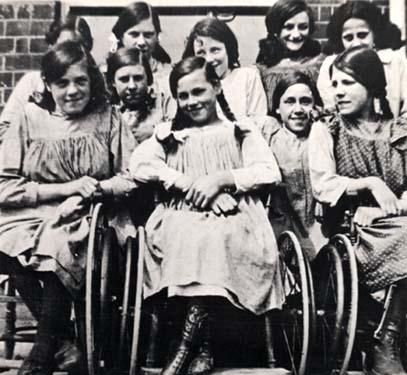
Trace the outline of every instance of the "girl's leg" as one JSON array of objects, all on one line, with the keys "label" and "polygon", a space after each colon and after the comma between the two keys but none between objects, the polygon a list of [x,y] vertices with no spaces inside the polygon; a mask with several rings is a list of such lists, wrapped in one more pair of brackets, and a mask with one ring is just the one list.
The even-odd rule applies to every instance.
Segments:
[{"label": "girl's leg", "polygon": [[371,375],[407,375],[402,366],[400,355],[400,335],[404,320],[406,319],[407,307],[407,280],[405,279],[397,283],[394,289],[390,303],[385,315],[381,332],[379,332],[379,343],[374,347],[373,360],[373,367],[371,371]]},{"label": "girl's leg", "polygon": [[202,326],[208,318],[207,308],[204,297],[192,297],[189,302],[180,341],[174,352],[170,354],[170,359],[164,369],[162,370],[161,375],[177,375],[183,373],[191,357],[191,353],[200,333]]},{"label": "girl's leg", "polygon": [[58,346],[58,339],[66,337],[69,331],[69,321],[71,309],[71,296],[56,275],[50,272],[46,272],[38,274],[43,282],[43,291],[42,308],[40,318],[38,322],[38,329],[34,344],[31,351],[19,371],[17,375],[33,375],[31,374],[46,375],[51,374],[54,366],[54,356]]}]

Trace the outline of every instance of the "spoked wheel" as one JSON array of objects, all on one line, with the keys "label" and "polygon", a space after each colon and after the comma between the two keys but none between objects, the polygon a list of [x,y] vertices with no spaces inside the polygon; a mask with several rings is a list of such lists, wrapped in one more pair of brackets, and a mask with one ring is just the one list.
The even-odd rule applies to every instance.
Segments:
[{"label": "spoked wheel", "polygon": [[350,361],[356,334],[359,291],[358,286],[358,276],[356,259],[353,247],[348,237],[342,234],[337,234],[329,241],[337,250],[342,262],[345,292],[344,307],[344,315],[341,327],[341,334],[338,349],[338,354],[337,358],[340,359],[337,363],[334,369],[334,373],[341,375],[345,375]]},{"label": "spoked wheel", "polygon": [[344,277],[341,257],[338,252],[335,246],[331,244],[326,244],[320,251],[312,264],[315,288],[315,300],[317,312],[317,326],[316,335],[318,345],[315,346],[315,350],[312,354],[312,367],[320,372],[329,374],[336,367],[338,351],[341,336],[344,311],[345,292],[344,289]]},{"label": "spoked wheel", "polygon": [[278,244],[280,260],[280,271],[286,293],[286,300],[282,310],[276,313],[274,317],[276,325],[276,335],[279,345],[275,346],[277,361],[280,366],[290,369],[294,375],[305,375],[307,368],[310,343],[313,328],[311,327],[313,319],[313,292],[311,289],[311,285],[308,280],[307,261],[304,257],[298,240],[293,233],[288,231],[281,234],[278,240]]},{"label": "spoked wheel", "polygon": [[115,247],[116,243],[114,230],[108,227],[106,221],[102,215],[102,204],[98,203],[93,207],[87,250],[86,279],[85,302],[85,317],[86,347],[88,371],[89,375],[98,375],[114,367],[116,356],[117,347],[116,336],[118,320],[117,292],[116,288],[118,284],[116,277],[118,277],[117,262],[114,255],[118,253]]}]

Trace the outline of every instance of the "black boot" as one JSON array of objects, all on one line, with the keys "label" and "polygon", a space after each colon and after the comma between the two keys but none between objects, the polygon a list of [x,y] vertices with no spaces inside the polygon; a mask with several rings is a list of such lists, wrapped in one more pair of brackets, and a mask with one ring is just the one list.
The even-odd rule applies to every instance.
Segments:
[{"label": "black boot", "polygon": [[378,335],[379,342],[375,346],[373,350],[373,366],[370,375],[407,375],[403,368],[400,355],[400,336],[401,328],[407,312],[407,291],[404,280],[403,282],[398,284],[394,289],[392,297],[384,319],[381,331]]},{"label": "black boot", "polygon": [[188,375],[205,375],[210,374],[214,367],[214,362],[211,345],[210,338],[210,331],[209,318],[207,318],[202,327],[202,340],[200,345],[196,356],[189,366],[188,371]]},{"label": "black boot", "polygon": [[202,325],[208,316],[206,309],[202,302],[197,298],[193,298],[190,302],[182,331],[182,338],[175,351],[170,355],[170,359],[164,369],[162,370],[161,375],[177,375],[182,374],[188,363],[193,347],[195,341]]}]

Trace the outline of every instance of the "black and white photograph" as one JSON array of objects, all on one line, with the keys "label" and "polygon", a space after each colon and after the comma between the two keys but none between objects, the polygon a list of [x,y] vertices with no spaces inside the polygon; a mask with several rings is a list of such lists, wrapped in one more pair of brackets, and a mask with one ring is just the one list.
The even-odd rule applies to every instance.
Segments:
[{"label": "black and white photograph", "polygon": [[0,0],[0,375],[407,375],[407,0]]}]

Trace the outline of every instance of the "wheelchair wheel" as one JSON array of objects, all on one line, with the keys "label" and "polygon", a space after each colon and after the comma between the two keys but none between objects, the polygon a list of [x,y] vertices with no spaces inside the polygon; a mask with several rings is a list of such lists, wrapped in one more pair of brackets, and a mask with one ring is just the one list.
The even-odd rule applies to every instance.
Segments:
[{"label": "wheelchair wheel", "polygon": [[348,237],[342,234],[337,234],[329,241],[337,250],[342,260],[344,279],[345,292],[344,309],[344,317],[341,329],[341,335],[338,350],[341,357],[342,361],[337,364],[336,373],[340,375],[345,375],[350,361],[356,334],[359,292],[358,285],[358,278],[356,258],[353,247]]},{"label": "wheelchair wheel", "polygon": [[308,358],[310,342],[312,334],[313,308],[314,307],[312,286],[308,279],[310,272],[306,259],[303,254],[298,240],[292,232],[287,231],[282,233],[278,239],[278,243],[280,260],[280,269],[284,287],[286,291],[286,301],[281,311],[277,312],[274,317],[278,323],[275,337],[279,340],[279,346],[275,345],[277,361],[280,366],[290,369],[294,375],[304,375],[307,370]]},{"label": "wheelchair wheel", "polygon": [[325,373],[330,373],[336,366],[339,345],[342,329],[344,310],[345,291],[344,290],[344,277],[342,264],[342,260],[335,246],[331,244],[326,244],[320,251],[312,264],[313,273],[315,278],[314,283],[316,285],[315,292],[315,300],[317,312],[317,338],[319,345],[316,346],[312,357],[313,367]]},{"label": "wheelchair wheel", "polygon": [[114,367],[117,347],[116,336],[118,321],[117,290],[114,289],[119,284],[115,278],[119,274],[117,270],[117,260],[115,256],[117,252],[115,248],[116,243],[114,230],[108,227],[106,221],[102,215],[102,205],[99,203],[93,207],[87,251],[86,277],[85,298],[85,320],[86,342],[86,351],[88,371],[89,375],[100,374]]}]

